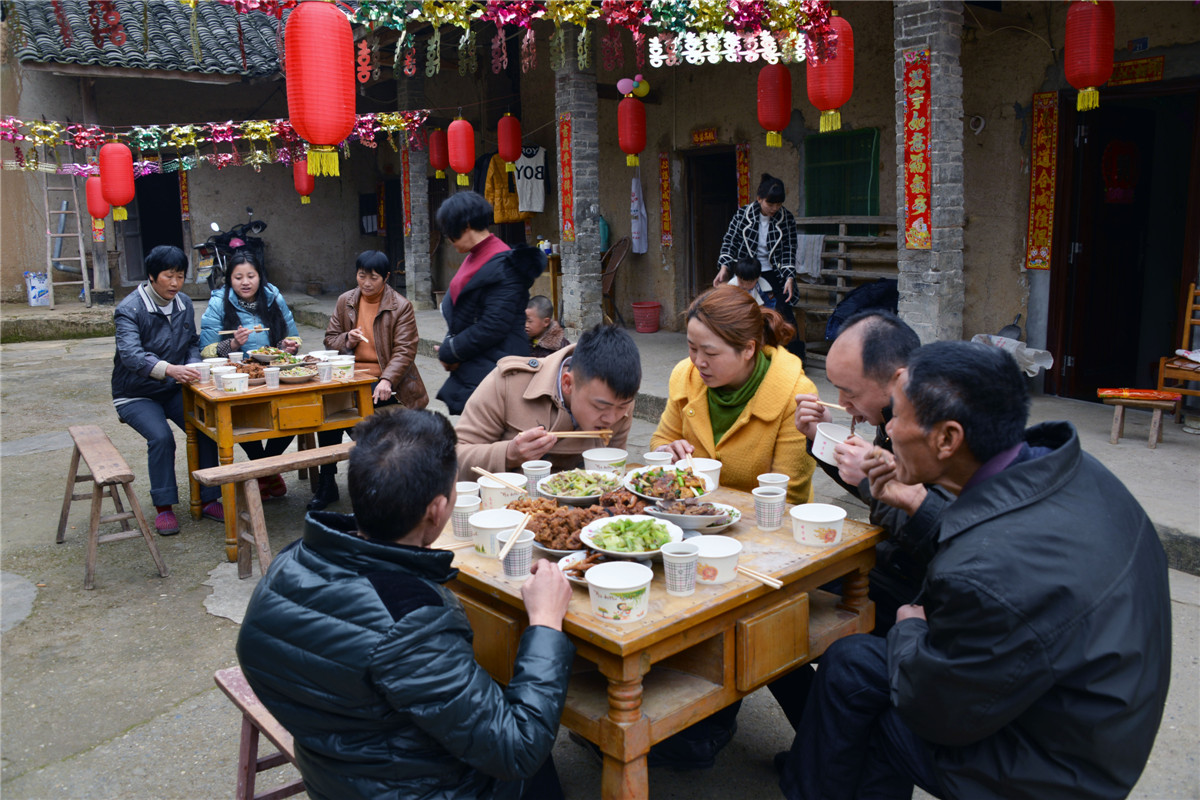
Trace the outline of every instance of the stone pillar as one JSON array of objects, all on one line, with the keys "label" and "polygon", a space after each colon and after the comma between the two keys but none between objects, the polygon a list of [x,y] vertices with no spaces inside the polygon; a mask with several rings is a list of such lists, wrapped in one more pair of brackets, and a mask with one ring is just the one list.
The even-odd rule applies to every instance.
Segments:
[{"label": "stone pillar", "polygon": [[[427,152],[409,149],[409,168],[406,177],[409,189],[411,223],[411,234],[404,236],[406,283],[406,295],[416,311],[434,309],[430,247],[430,212],[428,198],[428,161]],[[420,71],[410,79],[398,70],[397,87],[397,110],[412,110],[425,108],[424,75]]]},{"label": "stone pillar", "polygon": [[[964,223],[962,74],[960,62],[963,3],[956,0],[896,0],[894,7],[897,175],[897,198],[899,290],[899,314],[913,327],[923,342],[961,339],[964,296],[963,269],[963,229]],[[908,250],[904,243],[904,163],[903,52],[924,47],[930,50],[931,177],[932,250]]]},{"label": "stone pillar", "polygon": [[[575,241],[560,243],[562,271],[562,306],[559,310],[565,326],[577,333],[602,321],[599,219],[600,213],[599,184],[599,151],[597,85],[594,72],[580,72],[574,37],[568,35],[565,45],[566,58],[564,68],[555,72],[555,96],[556,114],[570,112],[572,123],[572,159]],[[556,191],[561,191],[561,174]],[[573,30],[572,26],[564,26],[564,31]]]}]

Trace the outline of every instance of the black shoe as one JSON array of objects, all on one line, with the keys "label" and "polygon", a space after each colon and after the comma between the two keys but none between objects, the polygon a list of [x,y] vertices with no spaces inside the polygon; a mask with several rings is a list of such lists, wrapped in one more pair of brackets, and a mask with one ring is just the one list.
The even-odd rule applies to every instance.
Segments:
[{"label": "black shoe", "polygon": [[324,509],[329,505],[338,501],[340,497],[335,474],[331,472],[327,473],[322,471],[316,493],[306,506],[309,511],[319,511]]}]

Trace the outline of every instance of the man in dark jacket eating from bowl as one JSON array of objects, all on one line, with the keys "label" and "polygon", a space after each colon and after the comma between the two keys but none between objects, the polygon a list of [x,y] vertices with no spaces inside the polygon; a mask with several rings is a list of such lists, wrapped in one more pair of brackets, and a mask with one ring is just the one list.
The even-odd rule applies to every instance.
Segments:
[{"label": "man in dark jacket eating from bowl", "polygon": [[297,763],[312,798],[561,798],[551,753],[563,709],[574,648],[560,629],[572,589],[554,564],[539,560],[522,590],[530,625],[523,633],[508,687],[500,687],[474,659],[471,628],[457,597],[443,585],[455,576],[452,552],[428,549],[444,528],[455,503],[455,434],[447,419],[433,412],[403,409],[376,413],[356,426],[348,480],[354,515],[311,511],[302,540],[282,551],[252,595],[236,648],[248,682],[266,707],[294,737]]}]

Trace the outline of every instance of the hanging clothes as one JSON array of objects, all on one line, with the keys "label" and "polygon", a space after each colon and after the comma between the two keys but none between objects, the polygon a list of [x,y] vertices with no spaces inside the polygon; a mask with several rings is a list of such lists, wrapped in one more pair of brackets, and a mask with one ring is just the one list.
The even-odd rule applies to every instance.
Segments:
[{"label": "hanging clothes", "polygon": [[642,190],[640,170],[640,166],[635,170],[631,185],[631,251],[636,254],[645,254],[648,249],[648,220]]},{"label": "hanging clothes", "polygon": [[539,146],[523,146],[521,158],[515,163],[515,176],[516,188],[519,201],[519,211],[523,212],[542,213],[545,209],[546,190],[545,186],[546,172],[545,163],[546,149]]},{"label": "hanging clothes", "polygon": [[495,224],[521,222],[531,218],[531,214],[520,212],[518,205],[518,197],[512,186],[502,157],[497,154],[492,157],[487,173],[484,196],[493,207]]}]

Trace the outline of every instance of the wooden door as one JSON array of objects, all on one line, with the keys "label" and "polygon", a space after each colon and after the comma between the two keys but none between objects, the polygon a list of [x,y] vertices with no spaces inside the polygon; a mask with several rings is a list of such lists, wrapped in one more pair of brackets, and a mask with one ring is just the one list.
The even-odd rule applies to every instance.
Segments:
[{"label": "wooden door", "polygon": [[719,269],[718,260],[723,237],[734,214],[738,208],[735,152],[731,147],[718,150],[696,151],[684,154],[686,169],[688,207],[684,211],[688,234],[689,255],[688,296],[693,298],[710,286]]}]

